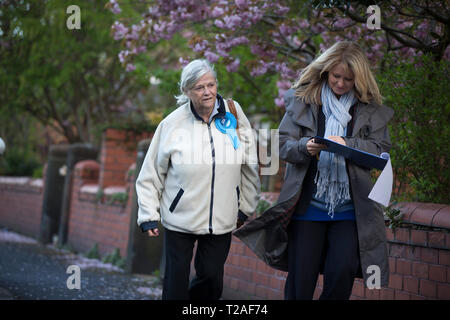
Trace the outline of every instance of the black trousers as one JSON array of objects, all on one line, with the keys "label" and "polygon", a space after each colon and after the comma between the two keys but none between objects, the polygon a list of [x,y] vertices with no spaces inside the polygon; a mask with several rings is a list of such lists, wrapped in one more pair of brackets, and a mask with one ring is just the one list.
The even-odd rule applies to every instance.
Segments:
[{"label": "black trousers", "polygon": [[307,221],[291,220],[288,229],[288,275],[285,286],[285,300],[312,300],[319,272],[323,270],[323,289],[319,300],[348,300],[351,294],[354,280],[359,268],[359,254],[357,230],[355,221]]},{"label": "black trousers", "polygon": [[[164,240],[166,259],[162,298],[164,300],[217,300],[222,296],[223,286],[224,265],[230,248],[231,240],[231,233],[227,233],[222,235],[198,235],[172,231],[164,229]],[[194,264],[196,273],[190,284],[189,282],[190,269],[194,245],[197,240],[197,246]]]}]

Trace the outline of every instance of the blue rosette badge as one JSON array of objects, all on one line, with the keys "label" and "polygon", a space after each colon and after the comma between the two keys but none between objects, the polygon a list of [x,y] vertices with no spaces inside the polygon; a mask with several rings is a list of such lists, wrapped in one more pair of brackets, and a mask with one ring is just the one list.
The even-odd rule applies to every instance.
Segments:
[{"label": "blue rosette badge", "polygon": [[227,134],[231,141],[235,150],[239,148],[240,144],[240,141],[236,133],[237,121],[233,114],[229,112],[226,112],[225,116],[220,118],[216,118],[215,121],[216,128],[222,133]]}]

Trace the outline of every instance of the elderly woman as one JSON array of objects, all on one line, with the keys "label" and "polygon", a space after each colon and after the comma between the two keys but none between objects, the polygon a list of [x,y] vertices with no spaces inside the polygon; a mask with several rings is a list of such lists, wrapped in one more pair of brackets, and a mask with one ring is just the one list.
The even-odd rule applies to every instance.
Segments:
[{"label": "elderly woman", "polygon": [[365,55],[356,43],[343,41],[337,43],[324,52],[302,71],[296,83],[285,95],[286,112],[279,126],[280,144],[280,158],[287,162],[285,180],[276,205],[269,209],[259,218],[247,224],[234,234],[240,238],[271,266],[288,272],[285,288],[285,299],[312,299],[319,273],[323,273],[323,288],[320,299],[349,299],[355,277],[364,277],[366,285],[374,270],[381,286],[387,286],[389,275],[388,255],[383,214],[380,206],[368,198],[372,186],[370,170],[347,160],[343,157],[326,151],[326,146],[314,142],[314,136],[325,137],[341,144],[376,155],[389,151],[391,145],[387,125],[394,112],[381,104],[381,96]]},{"label": "elderly woman", "polygon": [[[213,67],[205,60],[194,60],[184,68],[181,75],[180,88],[181,94],[177,98],[179,107],[164,119],[159,125],[154,135],[136,183],[139,207],[138,222],[142,230],[152,236],[159,235],[158,220],[163,226],[166,257],[166,266],[163,287],[163,299],[172,299],[215,300],[222,296],[224,265],[229,251],[231,240],[231,232],[253,213],[257,204],[259,189],[258,165],[256,153],[256,147],[250,124],[238,103],[232,100],[225,101],[217,92],[217,78]],[[195,242],[197,242],[195,261],[196,275],[189,285],[190,266]]]}]

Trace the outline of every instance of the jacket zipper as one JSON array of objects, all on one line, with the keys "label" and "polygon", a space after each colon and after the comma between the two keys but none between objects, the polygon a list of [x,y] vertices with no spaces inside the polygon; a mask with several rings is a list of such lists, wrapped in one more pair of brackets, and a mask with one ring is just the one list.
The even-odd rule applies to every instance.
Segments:
[{"label": "jacket zipper", "polygon": [[210,210],[209,221],[209,233],[212,234],[213,232],[212,224],[213,210],[214,189],[215,175],[215,151],[213,138],[211,130],[211,127],[209,123],[207,123],[210,140],[211,149],[212,155],[212,173],[211,194]]}]

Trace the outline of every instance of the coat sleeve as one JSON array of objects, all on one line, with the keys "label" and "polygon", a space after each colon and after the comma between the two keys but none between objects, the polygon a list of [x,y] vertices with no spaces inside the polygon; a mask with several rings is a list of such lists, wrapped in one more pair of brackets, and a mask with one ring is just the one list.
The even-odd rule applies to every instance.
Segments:
[{"label": "coat sleeve", "polygon": [[303,136],[301,130],[300,126],[295,123],[292,118],[293,113],[290,108],[294,102],[295,98],[291,92],[285,95],[285,100],[286,112],[281,121],[279,128],[279,153],[280,159],[290,163],[296,164],[307,163],[311,159],[311,155],[307,152],[306,143],[313,137],[307,136]]},{"label": "coat sleeve", "polygon": [[140,172],[136,181],[136,190],[138,202],[138,217],[137,222],[142,228],[142,224],[150,222],[156,222],[160,220],[160,200],[162,192],[164,188],[165,179],[169,164],[169,153],[163,148],[166,143],[163,143],[164,121],[158,126],[152,139],[148,150],[143,162]]},{"label": "coat sleeve", "polygon": [[245,156],[241,168],[240,199],[239,211],[249,217],[255,212],[259,198],[260,190],[259,168],[258,161],[256,143],[252,128],[240,105],[235,100],[235,104],[239,123],[239,131],[241,142],[245,149]]},{"label": "coat sleeve", "polygon": [[384,106],[379,106],[377,111],[370,117],[367,124],[363,126],[360,130],[366,131],[361,134],[361,132],[353,134],[353,137],[344,137],[347,146],[359,150],[367,152],[372,154],[379,155],[383,152],[390,152],[391,144],[387,123],[392,117],[394,113],[392,109]]}]

